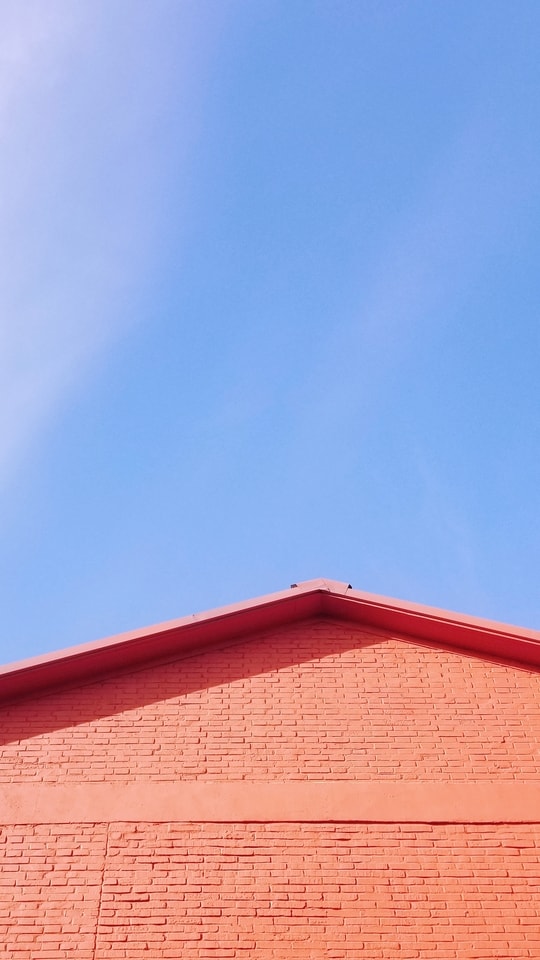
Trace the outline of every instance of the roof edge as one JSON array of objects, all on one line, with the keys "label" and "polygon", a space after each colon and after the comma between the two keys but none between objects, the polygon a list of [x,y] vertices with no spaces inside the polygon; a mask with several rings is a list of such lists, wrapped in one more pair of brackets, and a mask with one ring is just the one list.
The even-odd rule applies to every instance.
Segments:
[{"label": "roof edge", "polygon": [[540,632],[507,624],[376,595],[351,590],[345,595],[330,594],[324,597],[323,612],[328,615],[359,623],[366,627],[405,636],[418,641],[536,668],[540,668]]},{"label": "roof edge", "polygon": [[86,681],[124,667],[134,667],[152,661],[203,648],[254,632],[302,620],[321,613],[320,595],[331,588],[348,586],[320,579],[307,582],[282,591],[112,636],[99,640],[16,662],[0,668],[0,699],[8,699],[82,679]]},{"label": "roof edge", "polygon": [[0,698],[6,700],[80,680],[87,681],[122,668],[132,667],[210,646],[253,633],[320,615],[325,615],[418,640],[538,668],[540,664],[540,632],[353,590],[348,583],[324,579],[316,579],[292,585],[286,590],[200,613],[11,664],[0,669]]}]

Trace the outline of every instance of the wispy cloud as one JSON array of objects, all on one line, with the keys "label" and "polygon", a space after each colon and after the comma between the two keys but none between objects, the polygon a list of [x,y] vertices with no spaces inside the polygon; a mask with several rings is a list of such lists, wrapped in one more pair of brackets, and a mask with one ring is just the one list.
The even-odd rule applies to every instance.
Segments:
[{"label": "wispy cloud", "polygon": [[[361,264],[361,282],[349,292],[351,311],[330,325],[331,335],[322,342],[319,370],[311,370],[301,407],[301,419],[305,422],[304,410],[309,409],[311,419],[332,424],[332,434],[338,439],[335,424],[342,421],[344,433],[349,431],[352,416],[357,424],[377,418],[381,397],[397,368],[405,363],[420,343],[448,321],[449,312],[459,307],[478,274],[483,272],[527,219],[531,200],[539,186],[536,166],[526,147],[514,142],[507,155],[500,144],[512,134],[475,112],[453,142],[450,138],[420,190],[408,200],[389,223],[386,241],[373,250],[371,268]],[[339,418],[346,410],[347,419]]]},{"label": "wispy cloud", "polygon": [[[44,114],[65,67],[66,51],[79,26],[71,15],[65,22],[53,14],[53,6],[3,4],[0,16],[0,134],[1,138],[0,169],[0,278],[0,479],[4,480],[37,423],[50,405],[66,374],[65,337],[58,328],[67,318],[60,318],[50,302],[51,284],[46,278],[49,250],[46,222],[39,213],[39,197],[43,190],[42,145]],[[44,277],[36,290],[33,286],[38,260]],[[41,243],[35,235],[40,232],[45,234]]]},{"label": "wispy cloud", "polygon": [[97,3],[58,4],[3,2],[0,13],[0,485],[9,480],[40,431],[91,370],[97,358],[138,317],[132,306],[134,290],[141,286],[153,262],[152,246],[160,229],[163,200],[158,181],[170,175],[166,155],[171,143],[160,141],[164,131],[162,96],[174,70],[173,102],[168,108],[175,110],[176,181],[185,176],[190,136],[198,121],[193,95],[200,67],[205,27],[191,9],[178,11],[174,5],[157,4],[157,9],[122,3],[112,5]]},{"label": "wispy cloud", "polygon": [[[396,509],[393,516],[399,530],[406,526],[431,557],[444,557],[449,569],[448,583],[460,582],[465,585],[457,603],[481,610],[483,598],[477,564],[480,547],[473,534],[475,527],[462,492],[454,490],[428,433],[415,437],[414,419],[409,422],[408,449],[399,440],[399,423],[405,423],[409,403],[408,388],[416,350],[425,356],[428,348],[436,365],[440,361],[441,329],[460,316],[477,279],[483,284],[505,257],[516,255],[515,237],[526,231],[538,184],[538,171],[526,144],[513,141],[508,154],[500,147],[509,133],[475,114],[463,128],[460,137],[449,143],[415,197],[389,222],[386,241],[373,251],[371,272],[361,263],[362,284],[351,284],[349,314],[330,324],[317,360],[307,372],[290,406],[295,415],[290,464],[301,463],[304,478],[307,462],[319,485],[321,476],[329,475],[328,488],[333,489],[336,475],[355,477],[356,495],[379,502],[377,474],[381,471],[390,504],[404,503],[408,518]],[[425,405],[435,408],[440,398],[427,387]],[[444,579],[441,567],[434,567],[439,583]],[[412,501],[402,489],[407,486],[415,492]],[[416,594],[410,584],[402,593]],[[433,421],[434,432],[440,429],[440,422]],[[419,394],[417,382],[410,393]]]}]

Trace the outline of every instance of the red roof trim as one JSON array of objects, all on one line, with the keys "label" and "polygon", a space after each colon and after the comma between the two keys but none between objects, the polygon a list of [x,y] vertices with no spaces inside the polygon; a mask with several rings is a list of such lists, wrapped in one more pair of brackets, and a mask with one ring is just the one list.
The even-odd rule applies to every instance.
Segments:
[{"label": "red roof trim", "polygon": [[540,636],[538,632],[352,590],[349,584],[320,579],[294,585],[288,590],[116,636],[10,665],[0,670],[0,697],[5,699],[59,686],[67,682],[85,681],[118,669],[129,668],[275,627],[321,615],[361,624],[366,628],[391,632],[418,640],[540,668]]}]

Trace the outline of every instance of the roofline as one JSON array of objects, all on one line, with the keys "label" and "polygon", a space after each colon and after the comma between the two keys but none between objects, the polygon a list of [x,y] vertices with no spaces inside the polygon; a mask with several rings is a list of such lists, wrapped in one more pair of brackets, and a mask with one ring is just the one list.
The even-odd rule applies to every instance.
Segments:
[{"label": "roofline", "polygon": [[536,668],[540,668],[540,632],[534,631],[354,590],[349,584],[325,579],[317,579],[293,585],[287,590],[130,632],[8,665],[0,669],[0,699],[9,699],[83,680],[88,681],[122,668],[131,668],[231,640],[266,629],[270,629],[317,616],[327,616],[359,624],[368,629],[394,633],[413,639]]}]

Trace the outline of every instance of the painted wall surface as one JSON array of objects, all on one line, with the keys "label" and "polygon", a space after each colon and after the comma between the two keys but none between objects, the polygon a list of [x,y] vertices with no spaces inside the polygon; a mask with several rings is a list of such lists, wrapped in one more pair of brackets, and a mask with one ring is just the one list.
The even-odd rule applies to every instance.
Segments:
[{"label": "painted wall surface", "polygon": [[458,958],[526,958],[540,956],[540,931],[536,906],[540,891],[538,860],[540,841],[527,827],[506,826],[327,824],[138,825],[118,823],[103,827],[42,825],[12,829],[0,845],[1,872],[6,881],[0,901],[1,954],[21,960],[72,958],[83,960],[139,960],[143,958],[230,958],[247,957],[316,960],[359,957],[454,960]]},{"label": "painted wall surface", "polygon": [[[133,960],[141,958],[356,958],[523,958],[540,956],[540,823],[427,822],[299,822],[258,820],[256,802],[243,822],[136,822],[127,808],[123,819],[77,822],[77,804],[73,804],[73,823],[55,822],[49,804],[46,823],[38,818],[0,828],[0,955],[21,960],[77,957],[81,960]],[[42,785],[81,786],[139,784],[142,794],[181,782],[200,781],[219,791],[219,784],[301,781],[316,788],[320,780],[344,790],[353,782],[457,785],[540,782],[540,676],[537,672],[373,633],[337,621],[313,620],[73,689],[53,692],[0,708],[0,784],[22,790],[31,799]]]},{"label": "painted wall surface", "polygon": [[493,778],[540,780],[540,674],[397,639],[377,636],[338,622],[314,621],[291,626],[220,650],[208,650],[162,666],[150,667],[78,688],[35,698],[0,710],[0,782],[66,782],[199,779],[400,779],[457,780]]}]

